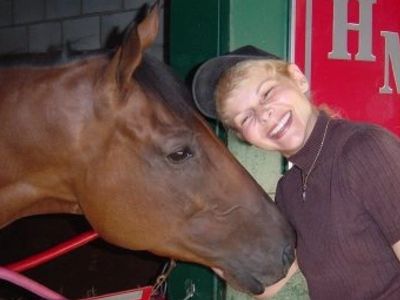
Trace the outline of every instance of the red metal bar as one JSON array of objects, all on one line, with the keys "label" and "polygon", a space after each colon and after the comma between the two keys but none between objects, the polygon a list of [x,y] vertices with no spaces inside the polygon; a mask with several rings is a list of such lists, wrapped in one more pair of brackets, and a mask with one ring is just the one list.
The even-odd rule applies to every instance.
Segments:
[{"label": "red metal bar", "polygon": [[49,249],[37,254],[31,256],[27,258],[17,262],[6,265],[5,268],[6,268],[15,272],[22,272],[40,265],[53,259],[64,254],[69,252],[97,238],[98,234],[94,231],[90,230],[75,237],[71,239],[61,243]]}]

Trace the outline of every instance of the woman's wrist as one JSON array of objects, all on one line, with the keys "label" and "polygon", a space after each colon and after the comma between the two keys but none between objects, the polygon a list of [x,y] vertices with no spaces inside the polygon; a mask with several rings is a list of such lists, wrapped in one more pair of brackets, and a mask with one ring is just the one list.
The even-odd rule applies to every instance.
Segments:
[{"label": "woman's wrist", "polygon": [[287,274],[284,278],[272,285],[266,287],[263,294],[258,295],[253,297],[255,298],[253,299],[261,300],[265,300],[269,299],[281,290],[282,288],[296,272],[299,268],[297,263],[297,259],[296,259],[291,266]]}]

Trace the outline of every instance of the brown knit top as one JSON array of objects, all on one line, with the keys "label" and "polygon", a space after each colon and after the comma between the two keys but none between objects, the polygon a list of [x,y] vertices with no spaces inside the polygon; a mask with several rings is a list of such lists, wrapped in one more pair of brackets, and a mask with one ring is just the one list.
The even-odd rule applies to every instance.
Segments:
[{"label": "brown knit top", "polygon": [[279,181],[276,197],[277,204],[296,230],[297,236],[297,254],[299,266],[307,281],[311,299],[315,300],[400,299],[400,263],[390,246],[400,240],[400,140],[386,130],[377,126],[340,120],[331,120],[326,135],[325,141],[314,169],[308,177],[306,199],[302,199],[302,172],[308,172],[321,144],[328,118],[324,113],[320,113],[315,127],[305,146],[297,153],[289,159],[294,165]]}]

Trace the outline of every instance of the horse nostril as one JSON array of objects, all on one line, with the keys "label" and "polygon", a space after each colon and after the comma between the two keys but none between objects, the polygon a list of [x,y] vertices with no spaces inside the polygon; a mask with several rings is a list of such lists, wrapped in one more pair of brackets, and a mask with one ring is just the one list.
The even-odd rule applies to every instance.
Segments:
[{"label": "horse nostril", "polygon": [[284,248],[282,256],[282,261],[285,269],[285,273],[287,272],[293,262],[295,258],[294,249],[291,245],[289,245]]}]

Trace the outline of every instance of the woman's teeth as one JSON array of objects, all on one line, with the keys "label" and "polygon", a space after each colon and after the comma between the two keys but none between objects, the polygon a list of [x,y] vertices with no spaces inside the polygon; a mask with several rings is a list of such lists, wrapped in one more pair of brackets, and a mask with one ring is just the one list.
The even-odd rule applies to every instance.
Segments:
[{"label": "woman's teeth", "polygon": [[291,112],[287,112],[280,120],[276,126],[273,129],[270,133],[270,136],[273,137],[277,136],[279,133],[283,131],[288,123],[291,116]]}]

